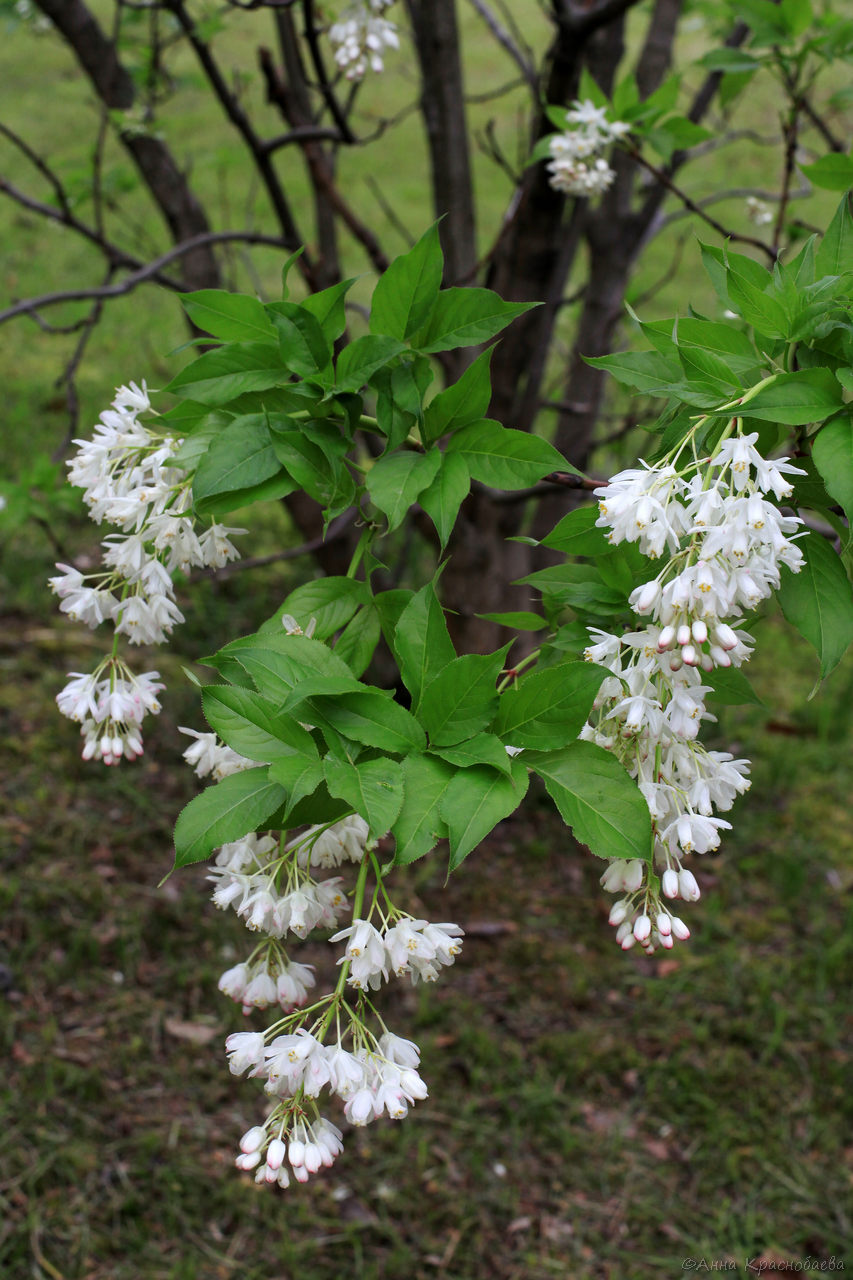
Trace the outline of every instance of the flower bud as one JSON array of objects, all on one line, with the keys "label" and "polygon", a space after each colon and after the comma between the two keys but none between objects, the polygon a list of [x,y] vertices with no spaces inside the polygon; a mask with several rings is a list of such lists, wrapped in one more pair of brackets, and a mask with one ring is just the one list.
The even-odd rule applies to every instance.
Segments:
[{"label": "flower bud", "polygon": [[675,629],[671,624],[663,627],[659,634],[658,643],[658,651],[663,652],[671,647],[676,637]]},{"label": "flower bud", "polygon": [[681,919],[673,916],[671,919],[672,936],[680,940],[687,940],[690,936],[690,931]]},{"label": "flower bud", "polygon": [[678,645],[682,647],[689,644],[691,639],[691,628],[687,623],[683,623],[677,628],[676,638]]},{"label": "flower bud", "polygon": [[703,619],[697,619],[692,623],[691,630],[692,636],[696,644],[701,645],[707,641],[708,637],[708,630],[707,625]]},{"label": "flower bud", "polygon": [[669,868],[663,872],[662,879],[662,891],[665,897],[669,899],[678,898],[679,886],[678,874],[673,868]]},{"label": "flower bud", "polygon": [[612,906],[608,919],[609,924],[613,926],[618,926],[625,920],[628,913],[629,908],[626,900],[621,900]]},{"label": "flower bud", "polygon": [[627,862],[624,866],[623,879],[624,888],[630,893],[638,890],[643,882],[644,876],[645,865],[641,860],[638,859]]},{"label": "flower bud", "polygon": [[638,917],[633,926],[633,935],[637,941],[642,942],[649,938],[651,931],[651,921],[648,916],[643,915]]},{"label": "flower bud", "polygon": [[276,1138],[271,1141],[267,1152],[266,1163],[271,1170],[276,1171],[280,1168],[286,1156],[287,1152],[284,1142],[280,1138]]},{"label": "flower bud", "polygon": [[639,614],[646,614],[651,612],[660,597],[661,589],[659,581],[655,580],[646,583],[634,593],[635,597],[632,601],[635,612]]},{"label": "flower bud", "polygon": [[661,937],[668,936],[671,932],[671,916],[666,912],[661,912],[656,915],[655,923],[657,930]]},{"label": "flower bud", "polygon": [[243,1134],[239,1144],[241,1151],[245,1154],[250,1154],[259,1150],[263,1143],[266,1135],[265,1129],[261,1126],[255,1126]]},{"label": "flower bud", "polygon": [[694,667],[698,665],[699,657],[695,648],[692,644],[688,643],[683,646],[681,652],[683,662],[689,666]]},{"label": "flower bud", "polygon": [[738,637],[732,628],[724,623],[718,623],[714,630],[714,638],[717,644],[724,650],[730,650],[735,648],[738,643]]},{"label": "flower bud", "polygon": [[697,901],[700,897],[700,890],[695,877],[692,872],[687,869],[683,868],[678,872],[678,879],[680,895],[685,901]]}]

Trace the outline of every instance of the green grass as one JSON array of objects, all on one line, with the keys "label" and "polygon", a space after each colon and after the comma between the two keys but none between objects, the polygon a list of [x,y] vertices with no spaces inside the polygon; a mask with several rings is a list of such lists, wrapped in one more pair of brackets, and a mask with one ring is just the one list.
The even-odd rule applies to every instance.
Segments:
[{"label": "green grass", "polygon": [[[802,646],[770,618],[760,629],[755,681],[767,707],[726,710],[718,737],[754,758],[754,785],[719,856],[702,861],[703,902],[690,909],[692,941],[656,958],[625,956],[613,944],[593,859],[574,846],[542,796],[500,829],[444,888],[440,858],[398,873],[399,898],[426,915],[459,920],[470,932],[461,959],[436,987],[415,990],[395,983],[381,999],[389,1025],[421,1042],[431,1097],[404,1123],[351,1132],[335,1171],[283,1196],[257,1189],[232,1169],[233,1143],[261,1111],[260,1090],[227,1074],[220,1041],[244,1020],[215,990],[216,977],[246,945],[240,923],[211,909],[200,868],[155,885],[169,864],[170,822],[195,785],[178,761],[172,726],[197,716],[174,655],[164,661],[171,694],[141,763],[112,772],[84,765],[75,754],[73,727],[58,721],[50,699],[65,670],[86,659],[71,628],[13,627],[4,637],[2,790],[9,850],[2,908],[11,985],[6,994],[7,1095],[0,1121],[0,1274],[94,1280],[337,1277],[586,1278],[677,1275],[683,1257],[743,1260],[850,1257],[850,979],[853,972],[853,915],[849,907],[853,840],[845,816],[850,790],[849,672],[838,672],[819,701],[805,703],[814,665]],[[323,943],[310,943],[306,958],[332,971]]]}]

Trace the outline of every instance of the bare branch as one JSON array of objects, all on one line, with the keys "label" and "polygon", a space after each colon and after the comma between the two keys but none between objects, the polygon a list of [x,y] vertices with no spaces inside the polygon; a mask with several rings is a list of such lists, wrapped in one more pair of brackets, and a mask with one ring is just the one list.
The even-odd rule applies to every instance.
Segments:
[{"label": "bare branch", "polygon": [[189,286],[184,282],[160,277],[160,271],[171,262],[186,255],[203,246],[219,243],[239,242],[283,248],[282,238],[246,231],[228,232],[210,232],[193,238],[173,247],[158,258],[139,268],[117,284],[53,292],[20,301],[0,312],[0,324],[19,315],[33,313],[44,307],[66,302],[99,299],[107,300],[127,294],[143,283],[156,281],[178,292],[186,292]]},{"label": "bare branch", "polygon": [[318,32],[315,22],[313,0],[302,0],[304,19],[304,32],[321,93],[344,142],[351,145],[356,141],[345,115],[337,98],[327,74],[318,39]]},{"label": "bare branch", "polygon": [[338,129],[326,126],[304,125],[295,127],[286,133],[278,135],[261,143],[263,150],[270,153],[289,145],[297,144],[302,145],[307,142],[318,141],[331,141],[340,143],[344,141]]},{"label": "bare branch", "polygon": [[350,508],[332,521],[326,534],[307,541],[295,547],[287,548],[264,555],[232,562],[220,568],[205,570],[191,575],[188,581],[193,582],[205,579],[214,578],[218,580],[238,573],[297,558],[314,553],[345,537],[357,519],[358,513],[355,508]]},{"label": "bare branch", "polygon": [[538,76],[534,65],[524,54],[509,32],[500,22],[485,0],[469,0],[497,41],[506,51],[519,67],[525,80],[535,92],[538,86]]}]

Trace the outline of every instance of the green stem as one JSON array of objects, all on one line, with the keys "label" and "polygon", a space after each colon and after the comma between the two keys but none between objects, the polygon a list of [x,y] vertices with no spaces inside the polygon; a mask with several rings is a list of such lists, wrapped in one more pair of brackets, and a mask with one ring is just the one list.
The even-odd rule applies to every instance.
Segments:
[{"label": "green stem", "polygon": [[511,670],[498,685],[497,689],[498,693],[503,692],[517,677],[526,667],[537,661],[541,653],[541,648],[538,648],[514,666]]},{"label": "green stem", "polygon": [[355,578],[356,573],[365,551],[372,537],[372,528],[368,525],[363,530],[352,556],[349,566],[346,573],[346,577],[351,579]]}]

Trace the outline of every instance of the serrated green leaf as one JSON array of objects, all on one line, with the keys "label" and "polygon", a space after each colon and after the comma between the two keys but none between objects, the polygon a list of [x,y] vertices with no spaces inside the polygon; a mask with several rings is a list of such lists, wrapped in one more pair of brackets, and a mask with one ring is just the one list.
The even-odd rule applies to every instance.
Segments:
[{"label": "serrated green leaf", "polygon": [[433,482],[441,463],[441,455],[435,450],[424,453],[406,450],[384,455],[371,468],[366,479],[366,487],[374,505],[387,516],[389,533],[397,528],[411,509],[419,494]]},{"label": "serrated green leaf", "polygon": [[428,853],[440,839],[447,835],[447,826],[440,814],[441,804],[453,779],[457,776],[457,770],[443,761],[427,755],[410,754],[402,762],[404,794],[401,811],[392,828],[396,842],[395,865],[407,865]]},{"label": "serrated green leaf", "polygon": [[355,763],[339,761],[327,756],[324,762],[326,783],[331,794],[347,801],[367,822],[372,835],[376,838],[383,836],[390,829],[400,813],[403,801],[403,774],[401,766],[397,761],[385,758]]},{"label": "serrated green leaf", "polygon": [[526,611],[510,611],[512,612],[477,614],[476,616],[488,621],[520,631],[538,631],[548,626],[547,620],[539,615]]},{"label": "serrated green leaf", "polygon": [[338,359],[336,369],[336,390],[343,392],[356,392],[369,381],[376,372],[405,350],[405,344],[395,338],[369,334],[359,338],[345,347]]},{"label": "serrated green leaf", "polygon": [[369,664],[380,638],[381,633],[379,615],[373,603],[358,610],[347,624],[335,645],[334,652],[346,662],[355,676],[360,677]]},{"label": "serrated green leaf", "polygon": [[851,193],[845,193],[816,252],[815,261],[816,276],[837,276],[853,270],[853,212],[851,212]]},{"label": "serrated green leaf", "polygon": [[231,748],[251,760],[268,763],[280,757],[301,753],[308,756],[317,756],[316,748],[310,735],[299,723],[280,713],[274,703],[251,691],[237,687],[209,685],[202,690],[202,709],[210,728]]},{"label": "serrated green leaf", "polygon": [[564,821],[570,826],[576,839],[587,846],[593,854],[602,858],[649,859],[651,844],[651,819],[648,806],[636,783],[613,755],[594,743],[577,741],[554,753],[524,753],[527,765],[541,776]]},{"label": "serrated green leaf", "polygon": [[452,287],[441,291],[435,303],[427,325],[413,340],[415,346],[425,354],[477,345],[490,339],[510,324],[513,320],[540,303],[506,303],[499,295],[488,289]]},{"label": "serrated green leaf", "polygon": [[327,342],[332,343],[344,333],[346,325],[345,297],[355,282],[355,278],[351,278],[304,298],[301,305],[317,322]]},{"label": "serrated green leaf", "polygon": [[265,766],[234,774],[207,788],[181,811],[175,827],[174,838],[176,854],[175,868],[203,860],[216,848],[263,828],[282,806],[287,796],[281,786],[269,781]]},{"label": "serrated green leaf", "polygon": [[441,816],[447,824],[450,843],[450,871],[455,870],[500,821],[516,810],[525,796],[529,781],[527,770],[519,761],[511,761],[511,777],[506,777],[485,766],[477,766],[459,771],[451,782],[439,806]]},{"label": "serrated green leaf", "polygon": [[289,371],[283,366],[278,347],[271,343],[247,342],[230,344],[226,347],[205,353],[189,365],[166,386],[164,390],[211,407],[227,404],[243,393],[272,388],[287,381]]},{"label": "serrated green leaf", "polygon": [[821,157],[813,164],[800,164],[801,170],[814,185],[822,189],[846,192],[853,186],[853,157],[833,152]]},{"label": "serrated green leaf", "polygon": [[465,459],[460,454],[436,452],[441,460],[440,469],[431,484],[419,494],[418,501],[429,516],[436,528],[442,549],[446,546],[455,526],[460,506],[470,492],[471,478]]},{"label": "serrated green leaf", "polygon": [[448,443],[447,453],[458,453],[465,459],[472,477],[493,488],[508,490],[522,489],[534,484],[551,471],[576,471],[550,443],[540,437],[521,431],[503,427],[498,423],[488,418],[455,432]]},{"label": "serrated green leaf", "polygon": [[444,616],[434,586],[430,583],[417,592],[401,611],[394,630],[392,648],[400,669],[403,681],[416,707],[424,685],[456,656]]},{"label": "serrated green leaf", "polygon": [[431,746],[451,746],[471,737],[486,727],[494,716],[498,703],[496,683],[503,668],[508,646],[496,653],[487,655],[466,655],[454,659],[444,667],[424,686],[418,702],[418,717],[428,732]]},{"label": "serrated green leaf", "polygon": [[778,374],[769,379],[753,394],[748,392],[739,402],[739,412],[745,417],[790,425],[803,425],[823,420],[838,410],[843,403],[840,384],[830,370],[820,368]]},{"label": "serrated green leaf", "polygon": [[372,334],[391,336],[398,339],[407,339],[426,323],[440,290],[443,268],[443,259],[437,222],[428,229],[411,250],[395,259],[380,278],[375,287],[371,304],[370,329]]},{"label": "serrated green leaf", "polygon": [[281,819],[282,826],[289,824],[296,826],[302,823],[292,821],[295,808],[307,798],[313,795],[324,780],[323,762],[319,758],[315,750],[314,755],[297,754],[281,758],[271,763],[268,770],[268,775],[272,781],[283,788],[286,794],[286,806]]},{"label": "serrated green leaf", "polygon": [[851,524],[853,524],[853,425],[849,417],[840,417],[830,422],[819,431],[812,444],[812,456],[816,467],[824,481],[827,492],[840,504]]},{"label": "serrated green leaf", "polygon": [[778,597],[784,615],[788,621],[815,649],[819,657],[821,678],[825,679],[838,664],[853,639],[853,602],[850,583],[839,557],[827,542],[817,533],[811,532],[797,542],[806,560],[805,567],[796,575],[784,569]]},{"label": "serrated green leaf", "polygon": [[298,304],[283,301],[269,305],[268,312],[278,334],[281,360],[288,371],[309,379],[316,378],[330,367],[332,356],[332,348],[317,319],[308,311]]},{"label": "serrated green leaf", "polygon": [[432,747],[431,752],[447,762],[461,768],[468,768],[480,765],[488,766],[496,769],[507,777],[511,777],[511,761],[504,745],[493,733],[478,733],[471,738],[452,746]]},{"label": "serrated green leaf", "polygon": [[542,541],[542,545],[569,555],[596,556],[607,554],[611,549],[605,529],[596,527],[599,511],[597,506],[582,506],[569,512]]},{"label": "serrated green leaf", "polygon": [[501,694],[499,710],[492,730],[510,745],[545,750],[562,747],[576,739],[588,716],[601,683],[607,674],[605,669],[586,662],[573,662],[533,672],[519,680],[515,688],[509,688]]},{"label": "serrated green leaf", "polygon": [[651,394],[668,396],[671,386],[679,380],[681,372],[678,362],[656,351],[627,352],[599,357],[584,357],[586,363],[606,370],[620,383]]},{"label": "serrated green leaf", "polygon": [[437,394],[425,408],[422,432],[424,443],[428,445],[439,439],[445,433],[463,428],[484,418],[491,398],[490,362],[495,348],[488,348],[467,368],[456,382]]},{"label": "serrated green leaf", "polygon": [[392,753],[404,755],[414,751],[422,751],[426,744],[425,733],[414,717],[401,705],[379,691],[365,686],[360,689],[326,695],[318,694],[310,697],[305,704],[317,714],[317,722],[324,721],[345,738]]},{"label": "serrated green leaf", "polygon": [[236,662],[250,675],[260,693],[280,705],[288,696],[297,684],[315,676],[322,676],[352,679],[352,674],[346,664],[323,643],[305,636],[279,633],[260,633],[239,639],[230,643],[206,661],[232,680],[228,665]]},{"label": "serrated green leaf", "polygon": [[271,617],[262,624],[259,634],[264,635],[269,632],[281,634],[281,619],[283,614],[290,614],[305,631],[313,617],[316,625],[312,634],[320,641],[331,636],[348,622],[359,607],[370,599],[369,590],[364,582],[341,576],[328,576],[302,584],[289,594]]},{"label": "serrated green leaf", "polygon": [[198,328],[218,338],[228,341],[260,341],[271,342],[274,337],[273,328],[262,303],[253,296],[230,293],[225,290],[205,289],[181,295],[181,301],[189,317]]},{"label": "serrated green leaf", "polygon": [[193,482],[193,499],[198,510],[204,513],[207,502],[225,494],[248,489],[281,473],[281,465],[273,447],[268,427],[263,415],[248,415],[236,419],[213,439],[207,452],[199,461]]}]

